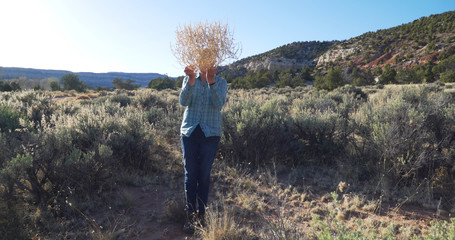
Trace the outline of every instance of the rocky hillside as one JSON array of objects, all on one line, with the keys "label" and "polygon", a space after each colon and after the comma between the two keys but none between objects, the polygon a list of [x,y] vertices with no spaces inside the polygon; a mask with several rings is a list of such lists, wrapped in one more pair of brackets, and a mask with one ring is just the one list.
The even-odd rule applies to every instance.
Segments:
[{"label": "rocky hillside", "polygon": [[389,64],[395,68],[407,68],[412,66],[425,64],[431,61],[434,63],[455,54],[455,11],[421,18],[410,23],[384,30],[366,33],[360,36],[335,44],[327,51],[318,57],[317,67],[323,67],[331,64],[345,66],[354,65],[360,68],[373,68]]},{"label": "rocky hillside", "polygon": [[313,41],[311,42],[296,42],[285,45],[264,53],[239,60],[227,66],[220,69],[226,75],[230,74],[233,77],[245,75],[247,71],[257,71],[263,69],[271,71],[283,71],[289,69],[300,69],[304,66],[308,66],[313,67],[317,65],[319,56],[328,51],[330,47],[339,42],[335,41],[327,41],[325,42]]},{"label": "rocky hillside", "polygon": [[440,60],[455,54],[455,11],[444,13],[421,18],[412,22],[388,29],[371,32],[343,41],[319,42],[296,42],[279,47],[265,53],[243,59],[222,68],[224,74],[233,77],[244,75],[248,71],[255,71],[262,69],[283,71],[283,70],[300,68],[304,66],[315,67],[324,72],[329,66],[339,65],[344,67],[353,66],[363,69],[371,69],[388,64],[395,68],[406,68],[412,66],[425,64],[431,61],[435,63]]}]

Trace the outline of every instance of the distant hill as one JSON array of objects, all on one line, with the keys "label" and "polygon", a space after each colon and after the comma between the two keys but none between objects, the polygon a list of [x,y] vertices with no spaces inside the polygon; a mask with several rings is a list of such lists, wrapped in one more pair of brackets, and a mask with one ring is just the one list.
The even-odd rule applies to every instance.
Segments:
[{"label": "distant hill", "polygon": [[455,11],[443,13],[420,18],[412,22],[388,29],[363,34],[344,41],[313,42],[296,42],[287,44],[267,52],[239,60],[229,65],[220,68],[224,75],[232,77],[243,76],[249,71],[257,71],[261,69],[266,69],[270,71],[281,71],[289,69],[296,69],[308,66],[324,72],[330,67],[336,66],[349,67],[356,67],[360,69],[373,69],[378,67],[384,67],[387,63],[393,68],[398,69],[421,65],[431,62],[436,64],[443,59],[455,54]]},{"label": "distant hill", "polygon": [[27,68],[7,67],[2,67],[2,71],[0,73],[0,79],[16,79],[21,77],[25,77],[29,79],[35,79],[56,78],[60,80],[62,76],[69,73],[73,73],[78,75],[79,79],[90,87],[112,87],[112,81],[116,78],[120,78],[124,80],[129,79],[134,80],[136,84],[138,84],[143,87],[147,86],[148,83],[153,79],[166,76],[161,74],[155,73],[135,73],[113,72],[103,73],[81,72],[75,72],[60,70],[48,70]]}]

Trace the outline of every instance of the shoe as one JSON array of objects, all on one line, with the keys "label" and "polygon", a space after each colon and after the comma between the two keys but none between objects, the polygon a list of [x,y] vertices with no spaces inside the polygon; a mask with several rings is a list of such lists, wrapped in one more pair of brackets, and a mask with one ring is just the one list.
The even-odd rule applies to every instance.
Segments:
[{"label": "shoe", "polygon": [[183,232],[187,234],[194,234],[195,230],[195,218],[194,214],[187,214],[187,218],[183,227]]},{"label": "shoe", "polygon": [[205,212],[198,212],[197,217],[197,223],[199,223],[202,228],[203,226],[203,229],[206,225]]}]

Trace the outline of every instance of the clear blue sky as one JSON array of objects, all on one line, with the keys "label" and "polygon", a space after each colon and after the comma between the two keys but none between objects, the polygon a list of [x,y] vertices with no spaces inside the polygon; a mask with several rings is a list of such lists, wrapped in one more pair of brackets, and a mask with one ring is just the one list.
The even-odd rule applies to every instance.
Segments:
[{"label": "clear blue sky", "polygon": [[360,35],[366,32],[389,28],[410,22],[421,17],[455,10],[455,0],[387,0],[379,1],[357,0],[294,0],[260,0],[206,1],[200,0],[188,1],[166,0],[0,0],[0,67],[23,67],[77,71],[105,72],[112,71],[135,72],[151,72],[165,74],[175,77],[183,75],[182,68],[173,55],[170,46],[174,41],[176,28],[180,25],[195,23],[202,21],[219,21],[226,22],[235,29],[234,37],[242,46],[242,58],[262,53],[288,43],[297,41],[330,40],[343,40]]}]

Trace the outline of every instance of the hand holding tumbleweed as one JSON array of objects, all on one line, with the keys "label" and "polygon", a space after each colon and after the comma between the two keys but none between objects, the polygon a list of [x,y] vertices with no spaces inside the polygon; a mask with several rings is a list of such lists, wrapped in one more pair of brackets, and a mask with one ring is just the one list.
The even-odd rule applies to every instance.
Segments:
[{"label": "hand holding tumbleweed", "polygon": [[195,81],[196,76],[195,69],[196,71],[196,67],[191,65],[186,67],[185,66],[184,73],[189,77],[188,82],[188,84],[191,86],[193,86]]},{"label": "hand holding tumbleweed", "polygon": [[195,66],[200,69],[207,69],[218,66],[226,60],[229,59],[237,59],[240,49],[239,44],[234,42],[233,33],[229,29],[227,24],[222,24],[218,22],[214,22],[210,23],[206,22],[193,25],[185,25],[176,29],[176,41],[172,48],[174,54],[182,66]]},{"label": "hand holding tumbleweed", "polygon": [[200,71],[200,75],[203,81],[208,83],[209,84],[213,84],[217,81],[215,79],[216,71],[216,67],[212,67],[208,68],[202,69]]}]

